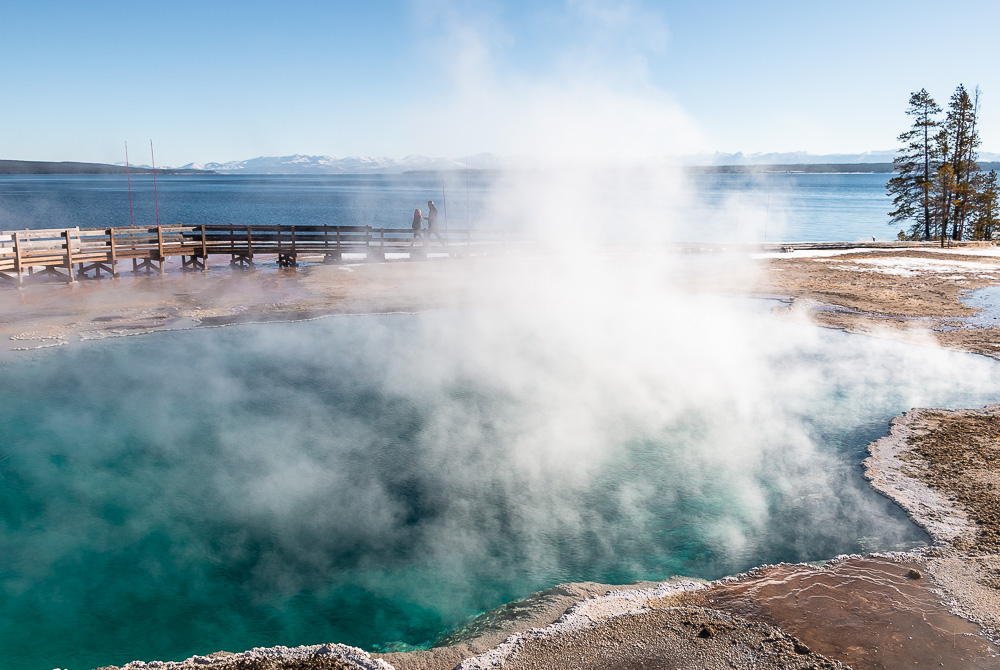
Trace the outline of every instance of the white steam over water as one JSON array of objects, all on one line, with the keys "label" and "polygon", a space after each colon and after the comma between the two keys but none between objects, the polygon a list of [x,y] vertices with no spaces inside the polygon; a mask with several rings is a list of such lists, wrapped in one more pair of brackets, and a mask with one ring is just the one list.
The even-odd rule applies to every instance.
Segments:
[{"label": "white steam over water", "polygon": [[[724,203],[698,221],[681,224],[676,213],[692,206],[687,180],[656,161],[697,144],[695,127],[643,73],[643,57],[664,35],[651,16],[571,2],[586,26],[608,26],[608,43],[642,26],[640,46],[613,51],[605,65],[585,42],[538,79],[492,69],[491,52],[504,43],[481,17],[448,24],[447,44],[461,44],[449,90],[413,129],[452,156],[491,133],[500,140],[499,153],[524,153],[531,167],[503,175],[486,219],[528,227],[547,244],[544,257],[498,260],[513,269],[498,286],[487,276],[455,272],[455,290],[484,298],[477,309],[191,331],[93,343],[0,363],[0,632],[6,663],[15,670],[75,663],[81,667],[272,645],[334,641],[370,647],[394,643],[425,644],[469,615],[559,582],[590,579],[617,582],[682,574],[712,578],[770,561],[822,559],[842,552],[911,546],[924,538],[892,505],[866,488],[858,470],[866,442],[884,434],[889,418],[916,405],[980,405],[997,399],[997,363],[972,356],[829,331],[772,319],[768,304],[689,293],[708,276],[704,258],[686,262],[664,255],[658,243],[699,237],[698,224],[759,240],[755,227],[776,226],[765,202]],[[724,256],[716,262],[752,281],[752,268]],[[606,253],[608,238],[630,243],[629,254]],[[443,24],[436,4],[428,4],[432,23]]]},{"label": "white steam over water", "polygon": [[[716,578],[767,561],[820,559],[843,552],[912,546],[923,537],[899,512],[862,483],[858,466],[865,443],[885,433],[888,418],[915,405],[980,405],[997,397],[998,364],[981,358],[773,320],[767,303],[685,295],[667,288],[665,278],[689,273],[654,271],[632,258],[630,265],[558,265],[538,276],[524,263],[524,281],[494,308],[183,332],[88,344],[3,363],[0,405],[0,551],[5,557],[0,582],[8,613],[0,633],[22,668],[77,657],[91,665],[140,658],[177,658],[214,649],[333,640],[372,647],[391,642],[424,643],[470,614],[558,582],[589,579],[619,582],[681,574]],[[569,293],[539,280],[556,275],[577,289]]]}]

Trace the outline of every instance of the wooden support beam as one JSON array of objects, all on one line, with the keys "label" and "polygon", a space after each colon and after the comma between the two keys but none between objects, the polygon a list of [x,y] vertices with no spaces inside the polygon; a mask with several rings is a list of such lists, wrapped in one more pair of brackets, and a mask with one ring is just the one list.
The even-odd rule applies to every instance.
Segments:
[{"label": "wooden support beam", "polygon": [[182,265],[182,270],[197,270],[206,271],[206,266],[205,259],[200,257],[196,254],[188,255],[181,255]]},{"label": "wooden support beam", "polygon": [[157,272],[162,275],[165,272],[164,267],[164,262],[165,258],[164,253],[163,242],[162,227],[158,225],[156,226],[157,240],[157,258],[155,260],[158,264]]},{"label": "wooden support beam", "polygon": [[278,256],[277,263],[279,267],[297,267],[297,251],[295,241],[295,229],[293,225],[291,228],[291,250],[283,250],[280,237],[281,233],[280,226],[277,233],[278,247]]},{"label": "wooden support beam", "polygon": [[69,269],[67,274],[63,274],[62,270],[66,270],[63,264],[57,265],[48,265],[42,266],[41,270],[32,273],[32,269],[37,269],[29,265],[29,277],[33,278],[46,277],[65,281],[71,283],[75,283],[73,276],[72,268]]},{"label": "wooden support beam", "polygon": [[207,264],[208,254],[207,247],[205,226],[201,225],[200,229],[201,235],[201,254],[203,262],[202,267],[202,271],[207,271]]},{"label": "wooden support beam", "polygon": [[90,263],[79,263],[77,277],[80,278],[87,278],[87,273],[91,271],[95,271],[95,278],[100,278],[102,270],[112,277],[117,276],[117,274],[110,264],[105,261],[97,261]]},{"label": "wooden support beam", "polygon": [[2,279],[16,285],[20,288],[23,284],[21,254],[21,250],[19,242],[19,232],[12,232],[11,239],[12,239],[13,265],[12,272],[8,272],[0,271],[0,279]]},{"label": "wooden support beam", "polygon": [[[339,227],[335,229],[336,235],[336,248],[332,251],[327,251],[324,256],[324,263],[334,263],[342,261],[341,232]],[[326,235],[326,229],[323,233]],[[325,229],[328,227],[324,226]]]},{"label": "wooden support beam", "polygon": [[235,243],[235,228],[231,232],[231,255],[230,266],[241,268],[249,268],[254,266],[253,253],[253,249],[252,230],[250,226],[246,226],[246,250],[241,252]]},{"label": "wooden support beam", "polygon": [[230,267],[245,268],[249,268],[255,265],[253,260],[248,254],[242,253],[237,253],[232,255],[230,262]]},{"label": "wooden support beam", "polygon": [[116,277],[120,276],[117,270],[117,254],[114,228],[110,228],[106,230],[109,237],[109,257],[111,268],[111,276]]},{"label": "wooden support beam", "polygon": [[146,257],[141,259],[133,258],[133,273],[137,273],[144,272],[147,276],[152,274],[155,270],[158,274],[163,274],[163,266],[162,261],[159,262],[159,266],[154,265],[155,261],[154,259]]},{"label": "wooden support beam", "polygon": [[[68,229],[63,232],[63,237],[65,238],[66,252],[66,268],[68,277],[70,283],[75,283],[76,280],[73,271],[73,255],[71,231]],[[57,273],[53,272],[53,274],[59,274]]]},{"label": "wooden support beam", "polygon": [[13,240],[15,260],[15,272],[17,276],[17,282],[19,287],[23,285],[21,252],[20,235],[18,232],[13,232]]}]

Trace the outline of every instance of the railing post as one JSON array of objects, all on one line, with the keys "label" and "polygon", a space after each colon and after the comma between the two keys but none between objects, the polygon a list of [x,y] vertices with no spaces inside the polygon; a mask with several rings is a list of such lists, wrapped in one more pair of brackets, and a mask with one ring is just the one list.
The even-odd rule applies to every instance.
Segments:
[{"label": "railing post", "polygon": [[70,283],[75,283],[75,277],[73,271],[73,259],[71,235],[71,231],[68,229],[62,231],[66,241],[66,265],[69,276]]},{"label": "railing post", "polygon": [[201,237],[201,249],[202,257],[203,271],[208,271],[207,264],[207,246],[205,225],[203,223],[200,227]]},{"label": "railing post", "polygon": [[161,274],[164,272],[163,265],[164,261],[163,246],[162,229],[160,225],[156,225],[157,235],[157,250],[159,267],[159,271]]},{"label": "railing post", "polygon": [[113,278],[118,276],[117,267],[117,254],[115,236],[114,227],[108,229],[110,251],[109,252],[109,259],[111,264],[112,274]]},{"label": "railing post", "polygon": [[22,278],[22,268],[21,251],[19,237],[19,233],[15,231],[13,234],[13,239],[15,259],[15,272],[17,273],[18,281],[18,285],[21,286],[23,281]]}]

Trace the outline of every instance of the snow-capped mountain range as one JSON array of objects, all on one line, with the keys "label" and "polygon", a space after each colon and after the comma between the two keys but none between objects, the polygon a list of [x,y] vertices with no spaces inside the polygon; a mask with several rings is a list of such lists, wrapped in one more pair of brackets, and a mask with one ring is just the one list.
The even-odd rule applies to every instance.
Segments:
[{"label": "snow-capped mountain range", "polygon": [[402,159],[382,157],[355,157],[335,158],[328,156],[296,155],[281,157],[259,157],[246,160],[221,163],[190,163],[183,168],[208,170],[223,174],[395,174],[411,171],[434,171],[476,169],[498,169],[509,166],[509,161],[492,154],[483,154],[455,159],[408,156]]},{"label": "snow-capped mountain range", "polygon": [[[401,159],[382,157],[364,157],[360,156],[339,158],[299,154],[281,157],[259,157],[240,161],[200,163],[190,163],[173,169],[206,170],[221,174],[291,175],[300,174],[399,174],[411,171],[493,170],[518,167],[523,162],[517,158],[499,156],[488,152],[475,155],[457,158],[442,158],[411,155]],[[812,154],[805,152],[759,153],[720,153],[689,155],[664,159],[666,163],[681,166],[756,166],[809,164],[860,164],[891,163],[896,152],[889,150],[850,154]],[[1000,153],[980,152],[979,162],[999,161]]]}]

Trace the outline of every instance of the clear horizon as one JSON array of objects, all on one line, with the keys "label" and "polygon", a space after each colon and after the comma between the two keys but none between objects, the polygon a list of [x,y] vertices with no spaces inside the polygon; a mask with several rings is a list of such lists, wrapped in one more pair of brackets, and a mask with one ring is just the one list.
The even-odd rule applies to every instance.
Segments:
[{"label": "clear horizon", "polygon": [[854,0],[828,5],[781,1],[686,4],[636,1],[610,4],[587,0],[476,3],[420,0],[364,4],[305,1],[287,5],[264,1],[152,4],[52,2],[8,7],[0,34],[12,58],[6,64],[1,157],[18,160],[119,163],[127,140],[132,163],[149,163],[149,140],[154,140],[157,165],[240,161],[257,156],[458,156],[479,154],[559,156],[575,160],[604,160],[719,152],[845,154],[895,149],[897,135],[910,125],[905,111],[910,92],[925,87],[943,107],[958,84],[982,88],[981,132],[984,152],[1000,150],[1000,76],[993,67],[992,28],[1000,17],[1000,6],[983,0],[958,0],[947,11],[964,33],[958,49],[936,47],[929,34],[926,53],[953,52],[962,56],[914,62],[914,48],[939,6],[926,1],[865,3]]}]

